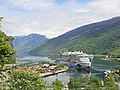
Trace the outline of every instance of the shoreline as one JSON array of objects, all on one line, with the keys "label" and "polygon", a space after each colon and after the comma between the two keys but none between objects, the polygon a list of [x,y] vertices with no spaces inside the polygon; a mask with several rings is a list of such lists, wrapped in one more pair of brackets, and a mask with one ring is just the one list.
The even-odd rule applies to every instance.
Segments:
[{"label": "shoreline", "polygon": [[103,60],[115,61],[116,61],[120,62],[120,58],[100,58]]},{"label": "shoreline", "polygon": [[68,70],[68,66],[67,68],[53,72],[42,73],[38,74],[42,77],[46,77],[54,75],[65,72]]}]

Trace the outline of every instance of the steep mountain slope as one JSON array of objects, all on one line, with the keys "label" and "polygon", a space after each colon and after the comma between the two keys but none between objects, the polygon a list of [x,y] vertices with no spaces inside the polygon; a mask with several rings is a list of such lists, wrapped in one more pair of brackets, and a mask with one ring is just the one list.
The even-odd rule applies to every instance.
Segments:
[{"label": "steep mountain slope", "polygon": [[50,40],[46,43],[30,51],[29,54],[37,54],[41,52],[48,52],[52,53],[57,52],[62,49],[65,48],[69,50],[82,50],[88,53],[97,53],[101,54],[105,53],[105,54],[118,48],[120,48],[120,17],[114,17],[114,18],[100,22],[87,25],[77,28],[58,37]]},{"label": "steep mountain slope", "polygon": [[15,40],[13,42],[14,49],[18,50],[17,51],[18,56],[19,55],[27,53],[27,52],[33,48],[46,42],[47,41],[49,40],[44,36],[39,34],[29,34],[31,35],[23,36],[15,36]]}]

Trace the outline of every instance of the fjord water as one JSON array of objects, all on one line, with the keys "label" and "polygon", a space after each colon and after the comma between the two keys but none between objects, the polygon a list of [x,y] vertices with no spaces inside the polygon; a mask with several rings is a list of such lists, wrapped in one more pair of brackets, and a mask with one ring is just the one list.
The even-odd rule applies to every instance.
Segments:
[{"label": "fjord water", "polygon": [[47,58],[49,57],[45,57],[33,56],[28,56],[19,58],[18,59],[17,61],[20,62],[24,62],[22,63],[29,62],[47,62],[51,60],[52,59]]},{"label": "fjord water", "polygon": [[[80,77],[81,74],[90,76],[91,75],[95,75],[101,77],[102,79],[104,75],[104,71],[109,70],[113,70],[119,67],[120,67],[120,63],[118,62],[107,60],[103,60],[102,57],[95,56],[97,57],[94,57],[93,61],[92,59],[91,73],[86,72],[88,71],[82,70],[77,70],[73,68],[71,68],[68,70],[66,72],[51,76],[45,78],[46,82],[51,85],[56,78],[57,78],[62,81],[63,81],[66,86],[69,81],[69,78],[74,77]],[[52,60],[47,57],[30,56],[28,57],[19,58],[19,60],[17,61],[22,62],[43,62],[50,61]]]}]

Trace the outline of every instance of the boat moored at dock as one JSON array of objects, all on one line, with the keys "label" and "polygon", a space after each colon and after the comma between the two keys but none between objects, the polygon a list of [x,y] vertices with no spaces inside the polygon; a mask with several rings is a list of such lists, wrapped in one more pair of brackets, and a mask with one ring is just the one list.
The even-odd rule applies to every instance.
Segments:
[{"label": "boat moored at dock", "polygon": [[61,54],[61,57],[62,61],[67,62],[65,64],[71,67],[74,67],[80,69],[88,69],[89,70],[91,66],[91,62],[94,56],[91,54],[84,53],[81,51],[76,51],[72,52],[65,52]]}]

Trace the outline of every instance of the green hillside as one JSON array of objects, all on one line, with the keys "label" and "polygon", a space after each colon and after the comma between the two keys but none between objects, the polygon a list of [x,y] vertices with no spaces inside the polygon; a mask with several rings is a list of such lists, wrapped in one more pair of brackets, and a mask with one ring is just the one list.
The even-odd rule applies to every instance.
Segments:
[{"label": "green hillside", "polygon": [[23,56],[24,55],[33,48],[37,46],[38,45],[40,45],[48,41],[48,40],[44,35],[36,34],[29,34],[31,35],[21,36],[15,36],[15,40],[13,42],[14,49],[17,51],[17,55],[19,56]]},{"label": "green hillside", "polygon": [[65,48],[71,51],[77,50],[81,50],[87,53],[102,54],[108,54],[112,51],[116,50],[120,48],[120,17],[116,17],[114,18],[100,22],[87,25],[80,27],[64,34],[56,38],[50,40],[44,44],[40,46],[37,47],[29,52],[29,54],[34,54],[38,55],[42,52],[52,53],[58,53],[59,51],[60,50]]}]

